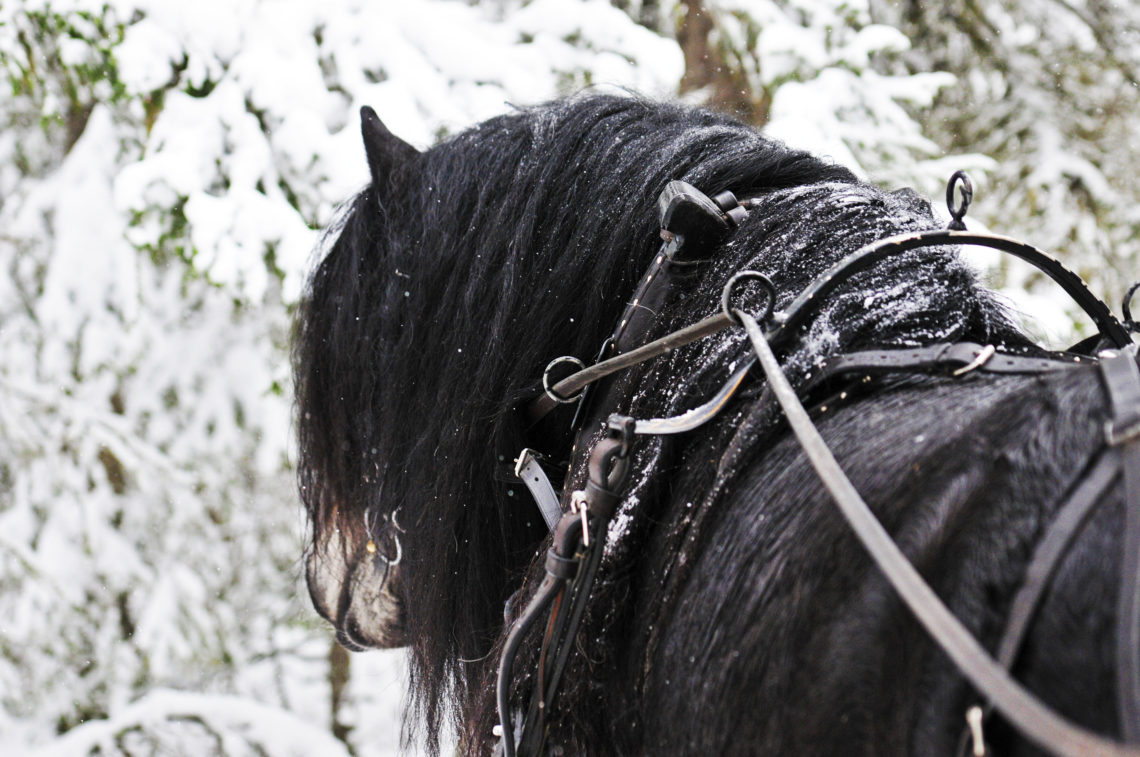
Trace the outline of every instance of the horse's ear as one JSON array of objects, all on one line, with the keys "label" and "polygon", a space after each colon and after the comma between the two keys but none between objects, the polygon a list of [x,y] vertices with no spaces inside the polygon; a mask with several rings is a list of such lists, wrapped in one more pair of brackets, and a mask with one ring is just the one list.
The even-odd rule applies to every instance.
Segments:
[{"label": "horse's ear", "polygon": [[419,153],[415,148],[390,132],[384,125],[371,107],[365,106],[360,110],[362,135],[373,186],[379,189],[384,187],[388,176],[395,168]]}]

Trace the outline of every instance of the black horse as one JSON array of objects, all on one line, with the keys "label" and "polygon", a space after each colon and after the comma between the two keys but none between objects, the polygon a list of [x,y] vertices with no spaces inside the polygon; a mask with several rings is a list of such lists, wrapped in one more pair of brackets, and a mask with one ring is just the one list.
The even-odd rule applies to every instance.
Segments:
[{"label": "black horse", "polygon": [[[496,741],[495,678],[506,628],[542,578],[547,529],[512,467],[520,448],[545,452],[547,469],[568,494],[582,476],[584,449],[572,455],[571,404],[534,424],[523,409],[539,393],[544,367],[556,356],[595,357],[660,246],[655,199],[670,179],[748,199],[751,210],[732,234],[700,251],[652,315],[646,342],[717,312],[723,283],[742,268],[760,270],[774,282],[782,308],[835,261],[878,238],[937,225],[927,203],[908,190],[888,193],[857,180],[848,170],[777,143],[724,116],[623,97],[582,96],[491,119],[422,153],[391,135],[368,108],[361,116],[372,179],[336,223],[299,311],[294,347],[302,496],[314,530],[306,568],[313,602],[349,649],[408,645],[411,654],[409,739],[419,733],[436,752],[440,729],[453,719],[464,754],[489,754]],[[713,421],[685,435],[639,441],[582,626],[547,724],[551,754],[953,754],[959,747],[967,709],[982,699],[913,618],[837,512],[764,387],[763,376],[749,379]],[[780,359],[839,461],[905,554],[969,630],[990,650],[996,645],[1036,543],[1100,449],[1110,409],[1094,368],[1025,375],[969,374],[955,378],[892,373],[820,389],[812,377],[827,358],[854,351],[970,340],[1021,356],[1040,354],[952,247],[916,249],[859,274],[828,298]],[[1015,677],[1068,719],[1100,734],[1117,735],[1114,632],[1125,508],[1120,486],[1112,486],[1059,565],[1014,666]],[[744,333],[730,329],[633,367],[595,392],[589,425],[613,410],[641,418],[675,415],[706,400],[752,352]],[[519,650],[512,699],[521,708],[535,683],[540,633]],[[986,737],[998,755],[1035,754],[1037,749],[997,717],[986,725]],[[744,286],[740,307],[763,309],[765,293]]]}]

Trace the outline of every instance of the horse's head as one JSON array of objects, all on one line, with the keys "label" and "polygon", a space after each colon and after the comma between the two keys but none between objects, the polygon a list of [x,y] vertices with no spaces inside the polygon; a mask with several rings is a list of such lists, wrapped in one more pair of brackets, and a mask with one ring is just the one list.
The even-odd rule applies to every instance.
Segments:
[{"label": "horse's head", "polygon": [[404,604],[399,589],[399,563],[402,558],[398,524],[393,516],[384,516],[387,520],[385,532],[386,546],[379,546],[376,537],[343,528],[319,530],[315,522],[313,540],[306,557],[306,575],[310,596],[317,611],[336,627],[338,641],[353,652],[372,647],[398,647],[407,644]]},{"label": "horse's head", "polygon": [[[366,307],[377,283],[376,237],[384,228],[382,200],[392,177],[419,154],[415,149],[388,131],[371,108],[362,110],[362,130],[372,181],[344,218],[336,244],[312,276],[298,319],[294,358],[299,413],[301,492],[313,534],[306,557],[306,578],[313,603],[318,612],[336,627],[338,640],[349,649],[402,646],[408,641],[400,577],[403,550],[398,505],[383,497],[378,428],[383,421],[380,397],[384,377],[382,366],[370,359],[370,330],[375,324],[375,309]],[[369,265],[373,269],[368,276],[359,267]]]},{"label": "horse's head", "polygon": [[612,96],[586,96],[529,108],[491,119],[421,153],[397,138],[367,109],[362,120],[371,181],[342,214],[298,308],[293,360],[298,410],[299,480],[313,535],[307,562],[310,591],[317,609],[336,626],[346,647],[410,645],[412,699],[432,734],[448,704],[475,696],[496,662],[492,651],[503,630],[503,605],[520,587],[548,529],[513,471],[512,459],[525,445],[547,452],[553,470],[571,454],[570,406],[534,427],[519,410],[538,394],[544,367],[557,355],[594,356],[611,331],[660,243],[655,200],[668,181],[679,178],[704,188],[752,192],[830,180],[851,183],[850,172],[782,146],[723,116]]}]

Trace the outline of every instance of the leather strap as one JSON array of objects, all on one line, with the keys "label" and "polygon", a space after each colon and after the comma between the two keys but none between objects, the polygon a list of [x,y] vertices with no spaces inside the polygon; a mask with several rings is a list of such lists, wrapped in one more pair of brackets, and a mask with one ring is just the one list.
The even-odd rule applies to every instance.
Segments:
[{"label": "leather strap", "polygon": [[629,350],[630,335],[644,334],[648,329],[648,324],[659,311],[671,285],[672,264],[670,252],[679,247],[683,238],[676,237],[666,241],[643,277],[635,291],[633,299],[629,302],[609,343],[619,353]]},{"label": "leather strap", "polygon": [[[891,373],[941,373],[958,376],[973,370],[997,374],[1035,374],[1063,370],[1095,363],[1095,358],[1062,354],[1048,358],[1033,357],[996,352],[992,347],[969,342],[942,343],[920,348],[865,351],[836,356],[828,360],[807,387],[805,393],[844,374],[881,375]],[[751,356],[732,375],[720,390],[702,405],[672,417],[636,421],[636,434],[641,435],[663,435],[684,433],[702,425],[715,416],[739,388],[755,361]]]},{"label": "leather strap", "polygon": [[755,358],[750,355],[714,396],[700,406],[673,417],[635,421],[635,433],[639,435],[668,435],[684,433],[702,425],[716,416],[741,385],[748,372],[755,363]]},{"label": "leather strap", "polygon": [[956,369],[974,366],[969,369],[998,374],[1029,374],[1064,370],[1075,366],[1096,363],[1095,359],[1081,356],[1060,354],[1056,357],[1043,358],[997,352],[990,349],[986,356],[987,347],[971,342],[954,343],[942,343],[924,347],[904,349],[863,351],[845,354],[828,359],[822,368],[826,375],[856,372],[872,375],[904,371],[937,372],[959,375]]},{"label": "leather strap", "polygon": [[[998,646],[997,661],[1006,671],[1012,671],[1038,608],[1066,552],[1074,539],[1080,532],[1107,489],[1117,477],[1119,467],[1117,457],[1109,451],[1099,455],[1091,470],[1083,474],[1050,524],[1043,538],[1038,542],[1022,582],[1011,604],[1005,627]],[[972,737],[970,727],[965,727],[959,743],[958,754],[963,757],[969,753]],[[987,699],[981,707],[980,725],[992,715],[993,705]]]},{"label": "leather strap", "polygon": [[[572,396],[590,384],[607,376],[728,328],[734,323],[722,312],[686,327],[640,347],[600,362],[574,374],[554,384],[552,391],[559,396],[565,397]],[[558,402],[544,393],[534,400],[528,408],[531,423],[537,422],[557,406]]]},{"label": "leather strap", "polygon": [[540,465],[533,450],[525,448],[519,453],[514,470],[515,474],[527,487],[535,501],[549,530],[553,531],[562,515],[560,500],[545,472]]},{"label": "leather strap", "polygon": [[987,247],[1011,254],[1033,265],[1053,279],[1092,319],[1101,335],[1121,349],[1132,343],[1129,333],[1112,314],[1107,305],[1093,295],[1080,277],[1051,256],[1031,246],[1003,236],[942,229],[893,236],[868,245],[842,259],[821,275],[794,300],[767,336],[774,350],[779,352],[784,343],[804,325],[830,293],[853,276],[887,258],[918,248],[955,245],[974,245]]},{"label": "leather strap", "polygon": [[1102,454],[1092,468],[1080,481],[1052,521],[1043,538],[1038,542],[1022,583],[1014,597],[1004,633],[998,647],[997,660],[1009,671],[1014,665],[1033,617],[1065,553],[1118,473],[1118,462],[1113,454]]},{"label": "leather strap", "polygon": [[1128,742],[1140,742],[1140,372],[1133,347],[1101,362],[1101,372],[1113,411],[1112,419],[1106,426],[1106,440],[1120,464],[1125,488],[1125,529],[1123,543],[1122,568],[1117,620],[1117,669],[1118,707],[1122,730]]}]

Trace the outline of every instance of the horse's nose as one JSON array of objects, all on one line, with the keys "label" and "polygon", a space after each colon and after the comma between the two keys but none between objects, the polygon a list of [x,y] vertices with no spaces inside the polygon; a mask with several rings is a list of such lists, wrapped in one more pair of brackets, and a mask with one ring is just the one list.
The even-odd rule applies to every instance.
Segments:
[{"label": "horse's nose", "polygon": [[351,652],[362,652],[374,648],[360,639],[356,623],[351,618],[351,616],[347,616],[345,622],[340,624],[335,624],[335,634],[337,642],[343,647]]},{"label": "horse's nose", "polygon": [[337,576],[344,576],[344,561],[335,550],[313,548],[305,558],[305,570],[306,584],[313,607],[323,619],[336,626],[341,595],[343,578]]}]

